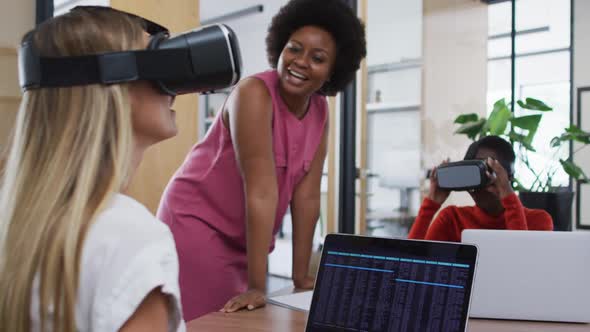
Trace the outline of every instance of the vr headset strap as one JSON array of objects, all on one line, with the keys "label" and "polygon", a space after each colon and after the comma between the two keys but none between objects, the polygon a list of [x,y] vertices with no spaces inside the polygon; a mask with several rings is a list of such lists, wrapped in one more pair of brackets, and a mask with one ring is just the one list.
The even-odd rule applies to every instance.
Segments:
[{"label": "vr headset strap", "polygon": [[19,58],[21,72],[19,76],[22,80],[20,85],[23,89],[41,87],[60,87],[93,84],[111,84],[127,82],[138,80],[165,80],[169,78],[180,80],[191,75],[193,68],[191,61],[189,49],[165,49],[115,52],[93,55],[65,57],[37,57],[29,42],[21,46]]}]

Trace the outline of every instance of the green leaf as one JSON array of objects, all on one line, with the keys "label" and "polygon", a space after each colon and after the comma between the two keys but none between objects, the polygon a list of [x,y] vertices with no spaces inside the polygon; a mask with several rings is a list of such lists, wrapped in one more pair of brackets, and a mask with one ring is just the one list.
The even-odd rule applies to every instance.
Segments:
[{"label": "green leaf", "polygon": [[525,103],[520,100],[517,102],[520,107],[531,110],[540,111],[544,112],[553,110],[553,108],[552,108],[541,101],[533,98],[526,98]]},{"label": "green leaf", "polygon": [[511,122],[513,126],[531,131],[531,130],[536,131],[538,127],[542,117],[542,115],[538,114],[536,115],[530,115],[526,116],[518,117],[511,119]]},{"label": "green leaf", "polygon": [[508,136],[511,141],[516,142],[522,145],[528,150],[533,152],[537,152],[531,144],[527,139],[527,136],[513,132],[510,132]]},{"label": "green leaf", "polygon": [[585,144],[590,144],[590,132],[587,132],[581,129],[575,125],[571,125],[570,127],[566,129],[566,132],[572,135],[572,139],[577,142]]},{"label": "green leaf", "polygon": [[560,136],[556,137],[554,137],[551,141],[551,147],[553,147],[555,148],[560,146],[563,142],[567,142],[573,140],[573,136],[567,133],[565,133]]},{"label": "green leaf", "polygon": [[565,129],[565,133],[564,133],[558,137],[553,138],[551,142],[551,147],[556,147],[560,146],[562,142],[573,141],[578,142],[584,144],[590,144],[590,133],[582,130],[575,125],[571,125],[570,127]]},{"label": "green leaf", "polygon": [[550,146],[554,148],[559,147],[564,140],[562,138],[563,135],[559,137],[554,137],[551,141]]},{"label": "green leaf", "polygon": [[583,134],[585,133],[582,129],[575,125],[570,125],[570,127],[566,128],[565,131],[572,134]]},{"label": "green leaf", "polygon": [[536,150],[529,142],[523,141],[521,142],[520,142],[526,149],[532,152],[536,152]]},{"label": "green leaf", "polygon": [[504,98],[501,99],[497,100],[494,104],[493,108],[492,113],[495,112],[500,109],[509,109],[509,108]]},{"label": "green leaf", "polygon": [[538,129],[542,117],[541,113],[536,115],[531,115],[514,118],[510,119],[512,126],[520,128],[528,131],[525,140],[528,144],[532,144],[534,138]]},{"label": "green leaf", "polygon": [[481,131],[487,121],[484,119],[479,119],[478,121],[474,122],[470,122],[465,124],[458,128],[455,132],[455,134],[463,134],[467,135],[470,139],[474,140]]},{"label": "green leaf", "polygon": [[510,132],[508,136],[509,136],[510,140],[515,142],[522,143],[526,138],[526,136],[521,134],[519,134],[515,132]]},{"label": "green leaf", "polygon": [[455,119],[454,123],[459,124],[464,124],[470,122],[475,122],[479,120],[479,118],[478,114],[474,113],[469,113],[471,114],[463,114],[459,116]]},{"label": "green leaf", "polygon": [[567,160],[560,159],[560,162],[565,172],[573,178],[579,181],[587,182],[589,180],[588,178],[582,169],[577,165],[571,161]]},{"label": "green leaf", "polygon": [[503,99],[495,103],[493,111],[489,117],[487,125],[489,126],[489,130],[492,135],[502,135],[505,131],[509,121],[512,116],[511,112],[506,105]]}]

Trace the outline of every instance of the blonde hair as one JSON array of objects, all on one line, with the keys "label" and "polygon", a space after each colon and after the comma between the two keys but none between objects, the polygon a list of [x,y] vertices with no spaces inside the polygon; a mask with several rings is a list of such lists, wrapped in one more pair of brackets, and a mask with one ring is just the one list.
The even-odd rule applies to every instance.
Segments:
[{"label": "blonde hair", "polygon": [[[39,281],[39,314],[42,330],[76,331],[75,309],[82,247],[85,235],[92,221],[108,202],[113,192],[120,191],[127,181],[132,157],[132,127],[127,85],[87,85],[63,88],[44,88],[25,92],[19,110],[0,192],[0,331],[29,331],[31,327],[31,304],[34,279]],[[79,9],[46,22],[36,29],[34,39],[35,47],[40,54],[47,56],[81,55],[141,48],[145,47],[140,21],[110,10]],[[54,326],[48,327],[50,320]]]}]

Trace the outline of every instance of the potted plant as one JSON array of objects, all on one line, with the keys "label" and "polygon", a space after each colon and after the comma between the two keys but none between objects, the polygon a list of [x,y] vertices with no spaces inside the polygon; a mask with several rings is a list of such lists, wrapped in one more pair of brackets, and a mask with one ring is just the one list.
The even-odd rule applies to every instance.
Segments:
[{"label": "potted plant", "polygon": [[[580,167],[573,162],[573,155],[590,144],[590,134],[573,125],[565,129],[561,135],[553,138],[547,152],[543,155],[548,159],[541,165],[531,160],[531,153],[536,152],[533,142],[544,113],[554,110],[539,99],[528,98],[516,101],[520,108],[527,111],[527,115],[517,116],[511,112],[504,98],[495,102],[489,117],[481,117],[475,113],[459,115],[454,122],[460,126],[454,134],[462,134],[473,140],[489,135],[495,135],[500,136],[508,140],[516,150],[518,164],[522,166],[528,173],[529,181],[521,181],[517,178],[514,182],[514,187],[518,191],[522,202],[526,207],[546,210],[553,217],[555,230],[571,230],[571,209],[573,198],[573,192],[567,187],[556,185],[556,174],[561,169],[573,179],[577,181],[587,182],[589,179]],[[572,154],[564,158],[569,147],[569,142],[577,142],[583,145]]]}]

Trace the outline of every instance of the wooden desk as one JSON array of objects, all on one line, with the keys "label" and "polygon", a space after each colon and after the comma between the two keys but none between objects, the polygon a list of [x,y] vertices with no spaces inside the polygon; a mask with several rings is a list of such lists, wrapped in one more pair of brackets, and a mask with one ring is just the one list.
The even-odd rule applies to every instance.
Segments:
[{"label": "wooden desk", "polygon": [[[215,312],[192,321],[187,324],[187,332],[215,332],[238,331],[273,332],[277,331],[284,332],[301,332],[305,330],[307,313],[288,309],[270,304],[263,308],[251,311],[242,311],[230,314]],[[468,325],[468,332],[527,332],[531,331],[538,332],[590,332],[590,324],[578,324],[498,320],[470,319]],[[286,291],[282,291],[274,295],[282,294]]]}]

